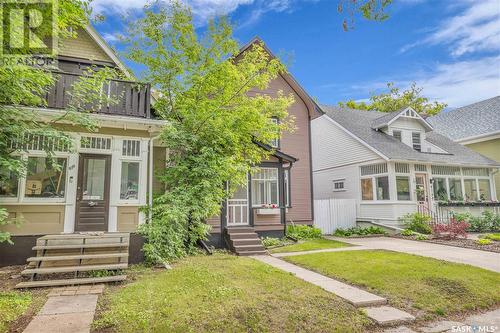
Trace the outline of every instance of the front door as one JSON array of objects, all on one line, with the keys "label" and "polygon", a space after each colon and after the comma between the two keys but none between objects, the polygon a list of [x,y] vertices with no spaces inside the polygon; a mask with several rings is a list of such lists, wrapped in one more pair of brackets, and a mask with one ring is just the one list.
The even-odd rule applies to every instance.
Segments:
[{"label": "front door", "polygon": [[110,172],[111,156],[107,155],[80,154],[79,161],[78,180],[77,189],[76,206],[75,231],[108,231],[109,194]]},{"label": "front door", "polygon": [[234,194],[232,198],[227,200],[227,225],[229,226],[248,225],[249,214],[248,205],[248,190],[247,186],[238,188]]},{"label": "front door", "polygon": [[429,194],[427,182],[427,175],[425,174],[415,174],[416,186],[416,197],[418,204],[419,208],[418,206],[420,212],[425,212],[429,211],[430,207],[429,202]]}]

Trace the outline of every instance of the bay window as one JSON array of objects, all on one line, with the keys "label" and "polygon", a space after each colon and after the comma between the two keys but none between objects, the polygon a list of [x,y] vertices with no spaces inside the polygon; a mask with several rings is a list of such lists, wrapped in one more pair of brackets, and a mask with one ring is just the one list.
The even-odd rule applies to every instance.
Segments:
[{"label": "bay window", "polygon": [[376,182],[377,186],[376,190],[377,200],[389,200],[389,180],[388,176],[379,176],[381,177],[376,177]]},{"label": "bay window", "polygon": [[490,183],[489,179],[480,179],[478,180],[479,196],[479,200],[484,201],[490,201],[491,199],[491,194]]},{"label": "bay window", "polygon": [[478,199],[477,193],[476,180],[474,179],[464,179],[464,189],[465,199],[469,201],[477,201]]},{"label": "bay window", "polygon": [[461,179],[457,178],[449,178],[448,180],[449,184],[449,188],[450,200],[454,201],[458,201],[463,200],[462,187],[461,183]]},{"label": "bay window", "polygon": [[64,198],[65,194],[66,178],[66,166],[67,162],[66,158],[31,157],[30,155],[28,158],[26,183],[25,188],[25,197],[30,198]]},{"label": "bay window", "polygon": [[446,178],[434,178],[433,187],[434,199],[437,200],[444,201],[448,200],[448,195],[446,182]]},{"label": "bay window", "polygon": [[251,182],[252,186],[252,205],[255,206],[261,207],[265,205],[272,205],[279,206],[279,197],[278,174],[278,168],[260,168],[259,171],[253,174]]},{"label": "bay window", "polygon": [[373,182],[372,178],[364,178],[366,179],[361,179],[362,196],[362,200],[373,200]]}]

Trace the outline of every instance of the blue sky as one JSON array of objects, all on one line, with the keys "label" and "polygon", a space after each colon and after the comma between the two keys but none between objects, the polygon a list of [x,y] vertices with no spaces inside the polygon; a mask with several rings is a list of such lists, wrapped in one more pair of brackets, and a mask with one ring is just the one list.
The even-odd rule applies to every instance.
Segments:
[{"label": "blue sky", "polygon": [[[387,82],[395,82],[398,87],[405,88],[414,81],[424,89],[424,95],[448,104],[450,108],[462,106],[500,94],[500,0],[395,0],[389,10],[390,18],[383,23],[369,22],[358,17],[353,30],[345,33],[342,28],[342,16],[337,13],[338,0],[185,0],[192,8],[196,21],[201,31],[208,18],[216,14],[228,14],[235,24],[235,36],[243,45],[255,36],[260,36],[275,53],[290,55],[292,59],[289,70],[308,92],[322,104],[333,104],[350,99],[361,100],[368,98],[371,93],[383,90]],[[95,26],[114,47],[121,49],[116,37],[125,32],[118,17],[124,15],[131,19],[138,13],[147,0],[94,0],[95,12],[104,14],[106,21]]]}]

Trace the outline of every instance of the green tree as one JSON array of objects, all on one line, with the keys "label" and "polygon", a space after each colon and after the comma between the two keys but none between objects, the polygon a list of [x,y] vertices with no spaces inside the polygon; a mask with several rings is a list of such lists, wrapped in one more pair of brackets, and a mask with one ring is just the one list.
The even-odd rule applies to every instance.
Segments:
[{"label": "green tree", "polygon": [[338,102],[339,106],[362,110],[385,112],[394,112],[406,107],[412,107],[417,112],[421,114],[434,115],[442,111],[447,105],[447,104],[435,101],[431,103],[428,98],[421,95],[423,88],[417,87],[414,81],[408,89],[402,91],[391,83],[387,83],[388,91],[377,95],[373,93],[370,97],[368,103],[351,100],[344,102]]},{"label": "green tree", "polygon": [[386,11],[391,4],[393,0],[339,0],[338,4],[337,9],[340,14],[347,14],[348,17],[343,20],[342,24],[344,31],[352,30],[354,27],[355,16],[359,15],[363,18],[370,21],[376,21],[380,22],[385,21],[389,17]]},{"label": "green tree", "polygon": [[[247,173],[256,165],[269,156],[270,152],[256,145],[255,141],[267,143],[278,137],[280,132],[293,130],[293,118],[288,116],[287,109],[293,102],[293,97],[284,95],[280,91],[275,97],[255,92],[265,89],[270,81],[287,70],[278,59],[272,58],[258,42],[240,55],[238,45],[232,36],[232,28],[224,17],[210,22],[206,31],[202,36],[197,35],[190,10],[178,1],[152,9],[147,9],[144,18],[134,23],[134,29],[131,34],[129,58],[147,68],[146,78],[154,86],[158,93],[155,109],[158,115],[169,123],[162,128],[161,139],[169,150],[168,166],[161,176],[167,187],[167,192],[154,199],[151,222],[142,226],[142,232],[147,240],[144,250],[148,260],[152,262],[168,262],[193,251],[198,240],[205,237],[209,230],[205,220],[220,213],[221,202],[233,192],[235,188],[247,183]],[[280,121],[276,124],[272,119],[277,117]]]},{"label": "green tree", "polygon": [[[28,47],[17,55],[11,55],[0,63],[0,183],[9,182],[11,178],[17,178],[23,176],[26,171],[26,161],[19,158],[19,153],[23,150],[30,139],[28,134],[39,134],[56,139],[71,148],[73,141],[60,128],[59,124],[69,124],[90,130],[94,130],[96,124],[86,115],[94,110],[93,107],[104,101],[114,103],[115,99],[110,99],[101,93],[101,87],[110,78],[119,75],[112,69],[108,68],[102,69],[90,68],[72,87],[69,104],[65,111],[48,121],[41,122],[35,109],[29,107],[46,107],[45,95],[54,84],[58,76],[48,68],[40,68],[32,66],[25,60],[32,56],[37,56]],[[63,0],[58,2],[56,21],[52,29],[39,32],[44,38],[56,34],[59,39],[72,38],[76,37],[75,32],[89,23],[90,12],[89,1],[85,0]],[[0,209],[0,226],[16,222],[8,219],[8,215],[5,209]],[[51,160],[54,148],[51,144],[47,144],[43,148]],[[0,242],[10,241],[10,233],[0,231]],[[54,162],[53,167],[59,166]]]}]

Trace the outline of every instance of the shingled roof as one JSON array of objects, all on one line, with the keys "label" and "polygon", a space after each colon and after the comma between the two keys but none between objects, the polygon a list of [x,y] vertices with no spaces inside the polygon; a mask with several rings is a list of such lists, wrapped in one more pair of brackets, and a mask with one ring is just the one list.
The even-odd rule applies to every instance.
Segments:
[{"label": "shingled roof", "polygon": [[443,154],[420,152],[415,150],[391,136],[372,128],[373,122],[382,117],[387,117],[386,113],[371,111],[364,111],[332,106],[321,106],[322,111],[335,122],[385,157],[390,160],[424,162],[447,164],[478,166],[500,166],[500,164],[477,153],[459,144],[454,142],[448,138],[433,131],[427,132],[426,137],[427,141],[445,150],[449,154]]},{"label": "shingled roof", "polygon": [[433,126],[435,131],[447,136],[453,140],[458,141],[466,139],[470,139],[500,133],[500,95],[492,98],[446,112],[442,112],[437,115],[427,119]]}]

